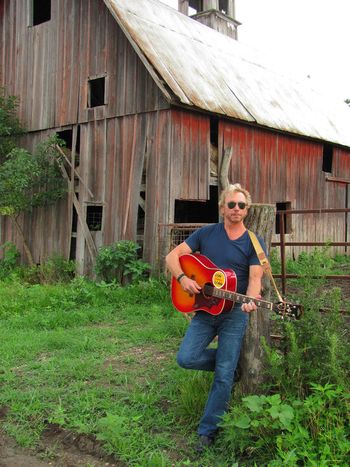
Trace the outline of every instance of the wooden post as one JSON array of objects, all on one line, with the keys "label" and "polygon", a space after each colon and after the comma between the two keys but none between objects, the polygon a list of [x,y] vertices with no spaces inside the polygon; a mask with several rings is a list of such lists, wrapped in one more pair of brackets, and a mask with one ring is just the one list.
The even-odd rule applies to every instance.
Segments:
[{"label": "wooden post", "polygon": [[[246,394],[259,393],[262,389],[262,384],[264,380],[263,367],[264,369],[264,354],[261,343],[262,336],[269,342],[270,340],[270,312],[259,308],[256,312],[250,313],[250,319],[242,346],[239,364],[240,379],[236,386],[238,393]],[[275,205],[265,204],[253,204],[250,208],[248,216],[245,220],[245,224],[247,228],[263,238],[269,253],[271,244],[272,233],[275,220],[275,216],[276,210]],[[264,276],[263,283],[264,290],[263,297],[268,300],[270,299],[270,286],[268,277]]]}]

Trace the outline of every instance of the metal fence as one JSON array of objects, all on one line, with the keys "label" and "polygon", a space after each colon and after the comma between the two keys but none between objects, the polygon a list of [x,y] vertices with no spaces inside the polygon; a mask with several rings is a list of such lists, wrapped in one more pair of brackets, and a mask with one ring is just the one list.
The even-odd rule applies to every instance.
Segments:
[{"label": "metal fence", "polygon": [[[321,214],[326,213],[345,213],[345,238],[350,234],[346,231],[348,213],[350,213],[350,209],[306,209],[304,210],[281,210],[277,211],[279,222],[279,241],[270,243],[272,247],[279,247],[280,254],[281,270],[281,274],[274,274],[274,277],[281,280],[282,295],[286,293],[286,287],[287,279],[294,279],[300,277],[295,274],[287,274],[286,269],[286,247],[295,246],[302,246],[306,247],[319,246],[339,246],[344,247],[344,253],[350,252],[350,242],[334,242],[330,241],[320,242],[308,242],[286,241],[285,224],[286,215],[305,215],[317,213]],[[164,260],[167,253],[174,247],[182,242],[195,230],[207,224],[201,223],[174,223],[172,224],[159,224],[158,229],[158,243],[159,247],[158,264],[158,272],[164,272]],[[350,280],[350,274],[345,274],[341,275],[329,275],[323,276],[329,280]]]}]

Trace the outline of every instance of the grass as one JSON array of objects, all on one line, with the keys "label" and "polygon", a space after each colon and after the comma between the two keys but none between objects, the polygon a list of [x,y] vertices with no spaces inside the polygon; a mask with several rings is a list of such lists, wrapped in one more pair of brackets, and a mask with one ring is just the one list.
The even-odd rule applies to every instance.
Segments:
[{"label": "grass", "polygon": [[[199,460],[193,457],[196,428],[206,400],[212,375],[202,372],[189,372],[178,367],[175,361],[176,352],[188,322],[173,309],[166,284],[152,280],[123,288],[114,284],[95,283],[82,278],[77,278],[67,284],[27,285],[12,279],[0,283],[0,417],[3,429],[21,445],[37,449],[46,428],[56,426],[71,433],[86,435],[100,442],[106,454],[111,454],[129,466],[178,466],[226,467],[236,465],[234,457],[238,452],[224,437]],[[298,269],[306,275],[300,280],[299,291],[307,311],[302,320],[291,325],[280,322],[290,347],[285,357],[277,347],[270,355],[274,362],[269,371],[282,397],[296,398],[293,386],[316,382],[326,384],[330,376],[329,367],[335,374],[333,383],[345,381],[341,373],[345,367],[338,354],[344,349],[347,355],[345,328],[338,313],[340,305],[350,307],[349,303],[341,300],[339,293],[328,293],[334,309],[332,314],[321,317],[317,308],[323,299],[317,292],[318,281],[312,282],[307,274],[324,268],[325,259],[316,252],[308,260],[301,258]],[[250,456],[255,438],[248,439],[249,446],[239,457],[248,465],[264,465]],[[231,439],[240,439],[239,425],[233,425]],[[290,443],[290,453],[296,452],[298,444],[294,438]],[[346,418],[337,414],[341,431]],[[302,402],[297,401],[301,416],[305,418]],[[242,402],[236,399],[233,405],[240,409]],[[51,460],[55,455],[54,445],[49,452]],[[307,365],[311,358],[320,364]],[[319,455],[309,448],[315,458]],[[295,370],[299,375],[299,379],[295,379]],[[275,436],[272,432],[271,439],[275,442]]]},{"label": "grass", "polygon": [[[49,424],[56,424],[65,429],[93,436],[100,440],[106,452],[114,455],[129,465],[197,465],[190,459],[195,429],[206,395],[194,398],[196,408],[184,388],[208,386],[207,375],[190,374],[176,367],[175,354],[186,326],[186,320],[172,309],[167,287],[152,281],[125,288],[96,284],[83,279],[76,279],[72,283],[63,285],[27,286],[17,283],[2,283],[0,291],[0,388],[0,408],[7,408],[2,428],[21,445],[36,448],[43,432]],[[214,465],[209,458],[206,464],[200,465]]]}]

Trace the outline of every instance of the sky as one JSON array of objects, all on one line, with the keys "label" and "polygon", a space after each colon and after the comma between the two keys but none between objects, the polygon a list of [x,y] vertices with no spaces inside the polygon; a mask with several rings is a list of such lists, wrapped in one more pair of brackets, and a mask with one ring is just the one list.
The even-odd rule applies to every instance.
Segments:
[{"label": "sky", "polygon": [[[238,30],[238,40],[269,56],[277,65],[299,80],[309,80],[311,85],[322,92],[338,100],[350,99],[350,0],[235,0],[236,20],[242,23]],[[160,0],[177,9],[178,0]]]}]

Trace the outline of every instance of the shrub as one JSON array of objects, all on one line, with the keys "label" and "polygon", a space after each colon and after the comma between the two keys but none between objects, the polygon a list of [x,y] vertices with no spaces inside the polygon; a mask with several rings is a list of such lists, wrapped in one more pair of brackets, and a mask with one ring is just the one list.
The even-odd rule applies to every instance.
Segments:
[{"label": "shrub", "polygon": [[94,270],[98,278],[108,282],[114,282],[124,285],[132,280],[134,282],[138,282],[145,277],[146,272],[149,270],[150,266],[137,257],[137,252],[140,247],[134,242],[125,240],[121,240],[109,246],[104,246],[99,249]]},{"label": "shrub", "polygon": [[3,251],[3,258],[0,262],[0,278],[3,279],[16,268],[18,259],[20,254],[15,245],[11,242],[7,242],[0,246]]},{"label": "shrub", "polygon": [[41,264],[28,267],[22,268],[21,272],[21,276],[24,281],[31,284],[53,284],[59,282],[63,283],[71,281],[74,278],[76,266],[74,261],[68,260],[57,254],[52,256],[45,262]]}]

